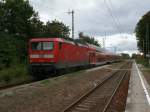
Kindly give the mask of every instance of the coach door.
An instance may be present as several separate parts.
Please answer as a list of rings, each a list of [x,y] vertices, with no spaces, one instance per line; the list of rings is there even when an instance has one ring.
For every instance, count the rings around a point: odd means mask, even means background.
[[[94,52],[90,52],[92,53],[89,53],[89,60],[90,64],[95,64],[96,60],[96,56]]]

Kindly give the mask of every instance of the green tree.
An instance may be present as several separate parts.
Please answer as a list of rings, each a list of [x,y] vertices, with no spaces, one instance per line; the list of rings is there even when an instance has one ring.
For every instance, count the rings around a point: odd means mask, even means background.
[[[28,0],[0,0],[0,59],[0,63],[4,63],[4,66],[9,65],[11,65],[8,63],[11,63],[15,61],[18,63],[22,63],[27,61],[27,55],[28,41],[30,38],[37,37],[57,37],[70,39],[69,36],[69,27],[64,24],[61,22],[57,21],[47,22],[45,26],[41,20],[40,22],[39,16],[37,11],[36,13],[31,5],[30,5]]]
[[[137,24],[135,30],[136,35],[138,42],[138,47],[140,51],[144,53],[144,57],[148,52],[149,51],[150,53],[150,11],[148,12],[143,16],[142,17]]]
[[[125,59],[129,59],[130,58],[129,54],[123,53],[121,53],[122,57]]]
[[[69,38],[70,30],[68,26],[67,26],[63,23],[56,20],[55,20],[51,22],[48,21],[45,26],[45,35],[47,36],[54,37],[63,38],[67,38],[65,39]]]
[[[81,31],[79,34],[79,40],[77,40],[83,43],[87,43],[95,45],[100,47],[100,45],[97,40],[96,41],[94,37],[87,36],[89,35],[84,35],[83,31],[82,33]]]
[[[10,34],[19,35],[17,36],[24,37],[28,37],[29,35],[28,29],[29,29],[31,18],[32,18],[34,13],[35,13],[32,6],[31,7],[28,0],[24,1],[25,0],[3,0],[3,2],[1,2],[1,6],[0,10],[1,18],[1,22],[0,20],[1,26],[0,26],[1,31],[4,31],[9,33]]]
[[[45,32],[45,26],[43,22],[41,21],[40,20],[38,14],[39,13],[34,13],[31,19],[30,20],[30,28],[28,30],[29,34],[30,32],[31,37],[43,37],[43,35]]]
[[[16,57],[11,57],[14,56],[11,52],[12,51],[14,51],[14,54],[17,55],[16,60],[16,61],[21,63],[25,61],[23,60],[26,60],[27,52],[27,44],[29,37],[30,37],[37,31],[38,25],[36,24],[42,24],[42,22],[40,22],[38,18],[38,14],[34,11],[32,5],[31,7],[28,0],[1,0],[0,3],[0,40],[4,42],[0,42],[1,50],[1,57],[5,57],[0,59],[3,62],[2,60],[9,60],[9,62],[13,62],[12,60]],[[6,54],[10,55],[11,58],[7,58]],[[14,46],[12,47],[8,47],[8,45],[10,46]],[[3,47],[4,46],[6,47]],[[20,61],[17,61],[18,60]]]
[[[2,32],[0,32],[0,38],[1,36],[0,41],[0,68],[6,67],[10,67],[10,64],[16,61],[15,59],[17,59],[16,54],[17,50],[16,52],[16,48],[15,44],[16,46],[16,41],[14,37],[12,35]]]
[[[133,53],[132,56],[133,59],[136,59],[137,58],[137,54]]]

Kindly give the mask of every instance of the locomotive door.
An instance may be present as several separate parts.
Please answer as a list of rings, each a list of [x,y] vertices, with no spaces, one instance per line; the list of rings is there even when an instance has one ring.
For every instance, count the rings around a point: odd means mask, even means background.
[[[94,52],[90,52],[89,55],[89,63],[91,64],[95,64],[96,60],[96,56]]]

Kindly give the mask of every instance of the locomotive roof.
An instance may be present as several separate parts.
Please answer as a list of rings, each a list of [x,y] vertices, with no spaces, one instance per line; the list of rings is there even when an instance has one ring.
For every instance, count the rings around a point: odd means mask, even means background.
[[[99,52],[105,52],[105,49],[102,48],[95,45],[89,44],[88,45],[90,48],[95,50]]]
[[[86,43],[87,44],[83,44],[76,42],[72,41],[61,38],[54,37],[52,38],[48,37],[50,38],[34,38],[30,40],[30,42],[34,42],[45,41],[56,41],[63,42],[71,44],[76,45],[83,47],[88,47],[99,52],[106,52],[105,49],[98,47],[98,46]]]
[[[45,41],[56,41],[63,42],[71,44],[80,46],[85,47],[89,47],[87,45],[76,42],[65,39],[61,38],[34,38],[30,40],[30,42],[34,42]]]
[[[29,41],[33,42],[44,41],[58,41],[62,42],[65,41],[61,38],[34,38]]]

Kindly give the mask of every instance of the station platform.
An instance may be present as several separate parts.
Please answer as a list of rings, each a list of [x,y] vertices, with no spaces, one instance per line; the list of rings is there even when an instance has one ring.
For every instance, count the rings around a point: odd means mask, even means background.
[[[149,98],[150,92],[150,87],[146,81],[142,73],[139,69],[137,64],[134,61],[132,68],[130,82],[128,93],[127,101],[126,106],[125,112],[150,112],[150,96]]]

